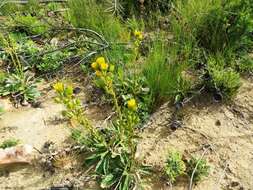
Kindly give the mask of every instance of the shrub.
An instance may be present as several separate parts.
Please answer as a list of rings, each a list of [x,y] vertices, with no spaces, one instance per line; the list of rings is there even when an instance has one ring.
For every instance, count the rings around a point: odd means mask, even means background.
[[[203,178],[208,176],[210,171],[210,167],[205,159],[200,159],[200,160],[194,157],[187,162],[187,173],[190,178],[191,178],[193,171],[195,171],[194,174],[193,178],[193,182],[198,182],[202,180]]]
[[[225,56],[232,52],[237,55],[249,51],[252,46],[253,39],[252,35],[253,27],[252,17],[253,15],[252,6],[249,0],[238,1],[236,0],[225,0],[227,1],[217,0],[211,1],[205,0],[201,1],[195,0],[186,0],[188,1],[178,0],[175,4],[176,9],[171,13],[171,29],[174,36],[174,39],[178,47],[180,54],[189,61],[192,61],[192,58],[196,59],[198,56],[197,52],[201,49],[205,52],[206,55],[211,54],[221,53]],[[203,57],[200,61],[204,62],[206,61]]]
[[[167,160],[165,168],[165,171],[168,177],[170,182],[172,182],[172,183],[176,181],[176,178],[184,174],[186,167],[184,161],[182,159],[182,155],[180,153],[176,152],[171,152]]]
[[[239,53],[252,47],[253,39],[252,35],[253,29],[253,23],[252,19],[253,15],[253,11],[252,6],[249,0],[244,0],[240,1],[236,0],[226,0],[225,2],[215,0],[217,3],[211,7],[207,14],[208,15],[204,15],[200,22],[199,26],[197,30],[197,39],[202,47],[212,52],[223,51],[227,48],[230,48]]]
[[[230,68],[224,68],[225,65],[224,60],[218,57],[217,59],[209,59],[208,65],[208,69],[210,73],[211,79],[210,83],[207,85],[216,91],[222,94],[225,99],[229,99],[233,97],[237,92],[241,84],[240,79],[240,75]]]

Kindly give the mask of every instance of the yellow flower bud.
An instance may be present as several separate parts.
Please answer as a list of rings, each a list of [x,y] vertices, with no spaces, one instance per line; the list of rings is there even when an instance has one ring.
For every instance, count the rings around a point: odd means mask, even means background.
[[[106,71],[108,68],[109,67],[107,63],[102,63],[101,65],[100,63],[100,68],[102,71]]]
[[[102,72],[100,71],[96,71],[95,73],[97,77],[101,77],[102,76]]]
[[[137,38],[141,33],[140,31],[135,30],[134,33],[134,34]]]
[[[135,30],[134,33],[134,35],[137,39],[142,40],[143,39],[143,35],[141,31],[139,31]]]
[[[99,64],[97,62],[93,62],[91,65],[91,67],[95,70],[97,70],[99,68]]]
[[[103,57],[98,57],[96,60],[96,61],[99,65],[104,64],[105,64],[105,58]]]
[[[139,40],[143,40],[143,34],[140,34],[138,37]]]
[[[59,92],[63,92],[64,90],[64,84],[60,82],[58,82],[54,84],[53,87],[55,91]]]
[[[130,99],[127,103],[128,108],[131,110],[136,111],[137,109],[137,104],[135,99]]]

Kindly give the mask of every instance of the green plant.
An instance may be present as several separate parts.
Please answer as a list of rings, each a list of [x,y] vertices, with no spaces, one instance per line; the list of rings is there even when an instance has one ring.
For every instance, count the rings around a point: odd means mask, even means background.
[[[27,34],[28,35],[45,35],[48,29],[48,26],[37,18],[37,17],[30,15],[32,14],[22,15],[18,13],[6,23],[9,27],[11,31],[14,31]]]
[[[185,80],[182,74],[185,69],[185,65],[176,63],[168,57],[167,47],[163,41],[158,39],[152,48],[144,66],[143,70],[144,76],[145,76],[153,97],[156,103],[158,103],[166,99],[177,99],[177,101],[184,98],[185,95],[190,88],[191,84]]]
[[[114,18],[112,15],[105,12],[102,5],[98,3],[94,0],[72,0],[68,1],[69,9],[70,20],[75,27],[79,27],[88,28],[93,30],[103,35],[107,40],[111,41],[115,41],[115,39],[122,40],[127,39],[129,38],[129,34],[124,26],[123,26],[118,18]]]
[[[19,140],[15,139],[8,139],[4,141],[0,144],[0,149],[4,149],[16,146],[19,142]]]
[[[63,64],[64,60],[67,56],[69,54],[59,51],[55,51],[55,52],[43,55],[41,59],[37,60],[42,62],[35,63],[35,67],[37,68],[40,73],[52,73],[60,69],[60,68]]]
[[[38,82],[34,80],[34,78],[27,73],[23,73],[22,75],[15,73],[11,73],[13,74],[6,74],[4,78],[5,79],[2,79],[0,87],[0,96],[6,96],[10,95],[15,101],[16,102],[21,102],[25,101],[32,102],[36,100],[40,95],[39,91],[38,93],[36,82]]]
[[[132,98],[134,98],[138,103],[138,114],[141,120],[144,121],[148,118],[151,109],[152,99],[152,98],[149,87],[148,88],[147,82],[144,76],[135,74],[128,73],[128,74],[123,72],[123,71],[118,70],[113,82],[115,86],[116,93],[118,101],[121,106],[125,105],[125,101],[126,102]]]
[[[210,171],[210,167],[205,159],[198,159],[194,157],[192,157],[187,163],[187,169],[186,171],[190,179],[194,171],[193,180],[194,182],[198,182],[202,180],[203,178],[208,176]]]
[[[224,68],[225,65],[224,60],[223,60],[219,57],[215,59],[211,58],[210,58],[208,62],[208,68],[210,75],[211,79],[207,85],[209,86],[209,88],[213,89],[218,92],[222,94],[225,99],[230,99],[236,94],[238,90],[241,85],[240,79],[240,75],[237,73],[231,68]]]
[[[234,65],[233,66],[237,72],[238,71],[244,73],[248,73],[253,72],[253,57],[248,55],[244,55],[246,56],[243,56],[235,61]]]
[[[134,129],[139,120],[135,110],[135,105],[131,103],[128,109],[124,109],[120,111],[122,114],[119,118],[115,119],[108,127],[101,130],[92,126],[84,113],[79,100],[74,97],[72,88],[61,83],[57,83],[53,86],[57,93],[56,101],[65,104],[66,110],[63,115],[70,119],[73,132],[72,136],[76,141],[82,145],[84,145],[87,151],[87,155],[84,161],[87,166],[94,166],[95,173],[102,188],[108,189],[109,188],[117,190],[131,190],[136,188],[139,189],[140,185],[140,175],[147,173],[147,168],[139,164],[135,159],[136,145],[136,134]],[[101,57],[98,62],[105,63]],[[94,69],[97,64],[93,64]]]
[[[171,183],[175,182],[177,178],[185,173],[186,167],[184,161],[182,159],[182,155],[178,152],[170,152],[169,156],[166,162],[165,171]]]

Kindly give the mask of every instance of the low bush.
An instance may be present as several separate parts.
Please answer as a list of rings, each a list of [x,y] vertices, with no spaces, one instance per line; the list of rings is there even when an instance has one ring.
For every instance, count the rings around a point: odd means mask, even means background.
[[[224,68],[225,63],[223,62],[225,61],[220,58],[216,59],[210,58],[208,62],[208,68],[211,80],[210,80],[208,84],[209,88],[214,89],[216,92],[221,93],[225,100],[226,99],[231,99],[237,92],[240,86],[241,86],[240,77],[239,73],[236,73],[233,69],[228,67],[226,68]]]
[[[198,182],[202,180],[203,178],[208,176],[210,171],[210,167],[205,159],[198,159],[194,157],[187,162],[187,169],[186,171],[190,179],[194,171],[193,180],[193,182]]]
[[[181,154],[177,152],[172,152],[168,155],[170,156],[167,158],[165,169],[166,175],[167,175],[169,180],[171,183],[175,182],[177,178],[185,173],[186,167]]]

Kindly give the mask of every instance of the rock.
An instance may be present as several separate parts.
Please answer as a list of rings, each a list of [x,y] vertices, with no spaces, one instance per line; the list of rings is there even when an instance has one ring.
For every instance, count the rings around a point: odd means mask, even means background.
[[[21,105],[24,106],[28,106],[30,104],[25,100],[21,102]]]
[[[81,88],[77,87],[75,89],[74,87],[73,93],[75,94],[79,94],[81,92]]]
[[[239,186],[239,182],[235,181],[234,180],[231,184],[231,187],[234,187]]]
[[[30,164],[31,162],[32,157],[33,147],[29,145],[21,145],[13,147],[4,149],[0,149],[0,167],[9,166],[9,165],[18,164]]]

